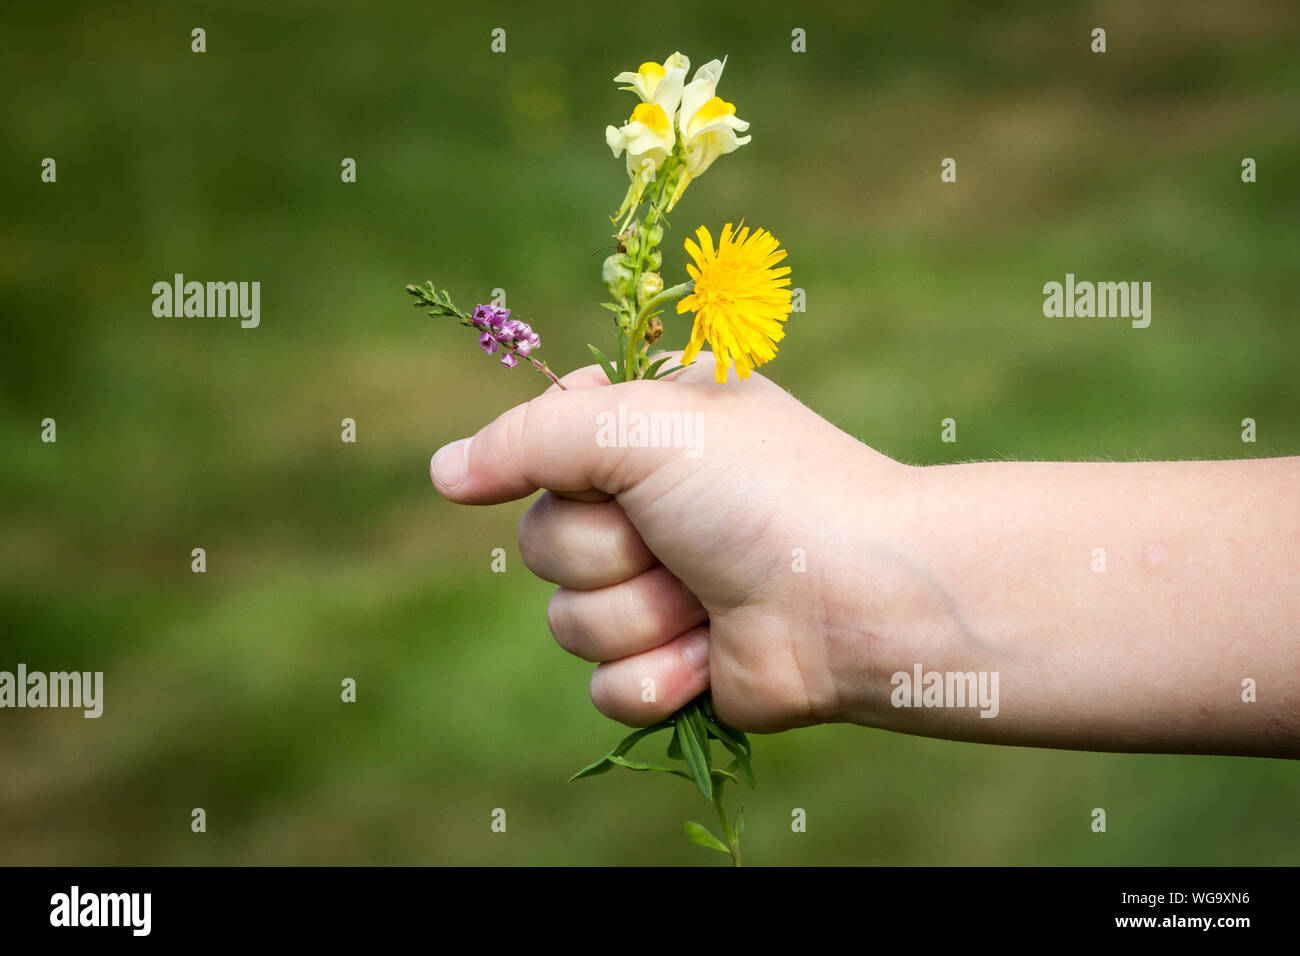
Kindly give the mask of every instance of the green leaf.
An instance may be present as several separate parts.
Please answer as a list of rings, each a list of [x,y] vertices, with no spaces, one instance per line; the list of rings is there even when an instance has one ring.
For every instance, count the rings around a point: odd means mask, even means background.
[[[726,769],[718,768],[712,768],[711,773],[714,777],[715,785],[720,786],[723,784],[716,778],[722,778],[726,780],[731,780],[739,785],[740,781],[734,774],[735,766],[735,761]]]
[[[710,697],[701,698],[701,710],[704,714],[708,734],[716,739],[735,757],[740,771],[745,781],[752,789],[756,788],[756,780],[750,759],[752,755],[752,748],[746,734],[718,724]]]
[[[608,755],[606,755],[578,771],[569,778],[569,783],[582,779],[602,774],[612,770],[614,766]]]
[[[686,821],[683,827],[687,836],[692,842],[703,847],[720,851],[729,855],[730,851],[726,845],[704,826],[693,821]]]
[[[674,726],[672,721],[664,721],[649,727],[639,729],[627,735],[607,754],[598,760],[580,770],[570,778],[570,782],[580,779],[605,773],[612,769],[615,765],[610,758],[624,755],[640,740],[649,735]]]
[[[680,769],[628,760],[627,758],[615,755],[607,758],[612,764],[636,771],[654,771],[667,773],[681,777],[692,781],[692,775]]]
[[[756,780],[749,757],[743,750],[728,740],[724,739],[720,741],[725,748],[732,753],[734,759],[728,769],[733,771],[738,770],[751,789],[756,789]]]
[[[685,760],[677,731],[675,727],[667,749],[668,759]]]
[[[710,745],[706,719],[698,699],[686,707],[687,715],[696,738],[699,742],[704,754],[706,766],[712,766]]]
[[[683,751],[683,755],[698,788],[706,799],[712,800],[712,784],[709,761],[706,755],[707,737],[703,741],[697,736],[690,717],[693,704],[675,714],[675,719],[678,737]]]
[[[651,363],[646,370],[644,377],[653,379],[657,377],[656,372],[671,358],[671,354],[666,354]]]
[[[616,368],[596,346],[589,344],[588,347],[601,366],[607,377],[611,383],[617,383],[618,380]]]
[[[717,722],[715,718],[706,716],[707,730],[710,735],[722,741],[730,741],[740,748],[744,750],[747,755],[752,756],[752,748],[745,733],[724,727]]]
[[[747,738],[737,732],[728,731],[710,722],[709,727],[710,734],[718,739],[721,744],[735,757],[735,761],[745,781],[752,789],[756,789],[756,781],[750,758]]]
[[[666,372],[660,372],[659,370],[667,360],[672,358],[672,355],[665,354],[654,360],[641,378],[662,378],[667,375],[672,375],[673,372],[680,372],[686,365],[677,365]]]

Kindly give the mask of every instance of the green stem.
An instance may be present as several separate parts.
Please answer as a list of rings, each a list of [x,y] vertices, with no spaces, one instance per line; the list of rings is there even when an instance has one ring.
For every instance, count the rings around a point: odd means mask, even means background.
[[[654,248],[648,241],[648,227],[656,224],[661,217],[661,210],[669,181],[672,177],[667,162],[661,172],[665,173],[656,179],[644,225],[640,230],[640,242],[633,271],[632,286],[632,304],[627,311],[631,327],[625,352],[624,381],[631,381],[639,376],[639,363],[636,352],[643,341],[647,311],[643,308],[634,318],[631,311],[635,306],[636,291],[650,254]]]
[[[694,280],[688,281],[663,290],[650,299],[640,311],[637,316],[633,325],[633,329],[643,331],[654,311],[662,305],[681,298],[694,290]]]
[[[732,828],[723,801],[724,784],[720,781],[713,787],[713,804],[716,811],[735,867],[743,867],[739,840]]]
[[[636,349],[642,344],[649,320],[655,310],[662,305],[679,299],[693,291],[694,285],[693,279],[687,282],[665,289],[647,301],[633,320],[625,358],[625,381],[631,381],[635,376],[631,373],[635,366]]]
[[[568,390],[561,381],[549,367],[544,363],[530,356],[522,356],[529,362],[539,371],[548,377],[552,382],[563,390]],[[504,346],[505,350],[519,357],[521,354],[515,349],[508,346]]]

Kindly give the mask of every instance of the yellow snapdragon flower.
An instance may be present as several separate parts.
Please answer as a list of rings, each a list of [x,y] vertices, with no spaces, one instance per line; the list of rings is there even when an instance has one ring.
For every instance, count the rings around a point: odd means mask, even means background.
[[[653,179],[655,173],[671,153],[675,144],[675,136],[670,118],[660,104],[643,102],[635,108],[628,122],[621,128],[607,126],[606,139],[615,157],[625,154],[628,172],[632,181],[625,199],[615,215],[615,219],[635,209],[647,184]]]
[[[689,69],[689,59],[680,52],[675,52],[661,64],[651,61],[642,64],[636,72],[623,72],[614,77],[615,82],[629,84],[619,88],[636,93],[644,103],[659,105],[671,121],[678,109],[686,76]]]
[[[702,175],[717,158],[750,142],[751,136],[737,136],[749,129],[749,123],[737,118],[735,106],[715,94],[725,63],[714,59],[698,69],[693,80],[683,89],[677,120],[685,163],[685,168],[667,208],[671,210],[692,180]]]

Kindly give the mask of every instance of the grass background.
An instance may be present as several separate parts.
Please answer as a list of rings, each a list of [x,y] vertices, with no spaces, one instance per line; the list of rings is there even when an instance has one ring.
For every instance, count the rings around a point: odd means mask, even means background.
[[[767,373],[840,427],[912,463],[979,458],[1184,458],[1300,454],[1295,291],[1300,213],[1300,9],[1282,2],[796,4],[615,5],[242,3],[43,4],[4,12],[0,254],[0,668],[104,670],[106,711],[97,722],[68,711],[0,711],[0,863],[702,864],[719,862],[681,837],[681,820],[708,812],[684,781],[621,774],[566,784],[619,733],[585,699],[589,667],[557,649],[543,623],[548,587],[521,567],[513,529],[526,504],[463,510],[439,500],[426,477],[429,454],[540,389],[538,376],[495,368],[463,331],[410,309],[402,285],[432,277],[472,304],[499,287],[542,331],[554,367],[586,365],[585,342],[607,342],[598,269],[626,178],[601,135],[631,109],[611,76],[681,48],[696,63],[728,54],[722,92],[752,124],[753,141],[693,186],[674,215],[664,274],[682,273],[681,239],[696,226],[745,217],[781,238],[808,303]],[[1294,864],[1300,773],[1284,761],[1069,753],[955,744],[841,726],[756,739],[760,788],[747,802],[747,858],[758,864]],[[1041,285],[1065,276],[1153,282],[1152,324],[1043,318]],[[151,285],[178,272],[197,280],[260,280],[263,323],[153,317]],[[939,420],[957,418],[959,443],[939,442]],[[940,184],[939,161],[957,158],[958,183]],[[1092,27],[1108,29],[1108,53],[1089,52]],[[358,680],[358,703],[339,703],[342,677]],[[1107,808],[1109,833],[1091,834],[1089,812]],[[339,442],[341,418],[358,421],[358,444]],[[191,548],[207,548],[208,573],[190,573]],[[190,833],[190,808],[206,808],[208,833]],[[1259,183],[1240,182],[1242,157],[1258,160]],[[42,418],[57,419],[58,444],[39,441]],[[492,548],[507,550],[508,573],[489,573]],[[357,159],[358,182],[340,183],[341,158]],[[808,833],[790,833],[791,808],[807,810]],[[1258,421],[1258,444],[1241,444],[1242,418]],[[507,53],[489,52],[492,28],[507,29]],[[57,159],[58,183],[39,182],[45,156]],[[207,53],[189,51],[193,27],[207,29]],[[506,835],[488,829],[495,807],[508,811]],[[792,28],[807,30],[807,53],[790,52]]]

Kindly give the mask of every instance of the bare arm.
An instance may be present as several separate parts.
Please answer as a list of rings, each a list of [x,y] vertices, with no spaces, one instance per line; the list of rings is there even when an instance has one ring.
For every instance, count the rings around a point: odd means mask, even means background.
[[[907,502],[893,530],[899,542],[896,562],[881,561],[885,588],[847,617],[875,621],[878,639],[845,631],[835,639],[852,664],[841,682],[850,720],[902,731],[981,741],[1086,749],[1300,756],[1300,458],[1256,460],[1141,463],[981,463],[911,469]],[[991,720],[966,709],[892,706],[890,676],[919,664],[928,672],[998,672],[999,714]]]

